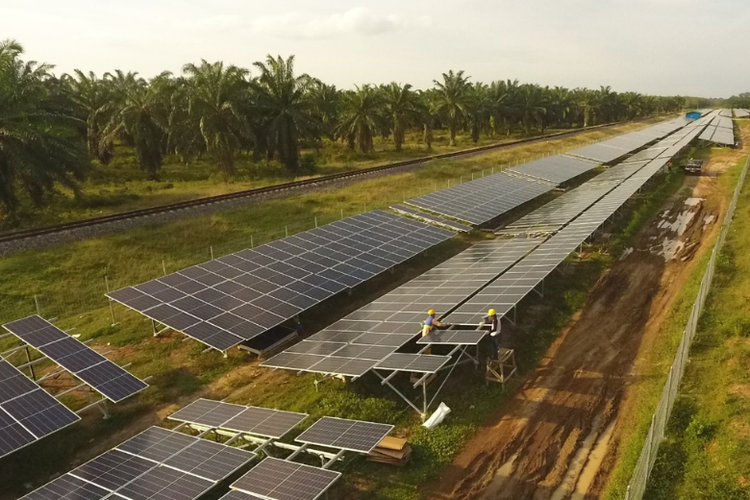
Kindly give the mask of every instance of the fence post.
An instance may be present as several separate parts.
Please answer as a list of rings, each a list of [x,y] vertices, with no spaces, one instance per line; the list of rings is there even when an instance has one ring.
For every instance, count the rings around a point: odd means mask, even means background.
[[[251,249],[255,247],[254,246],[253,236],[251,233],[250,237]]]
[[[34,299],[37,315],[41,316],[39,300],[37,295],[34,295]]]
[[[318,220],[316,216],[314,219],[315,228],[319,227],[318,226]]]
[[[113,300],[108,297],[109,306],[112,323],[112,325],[115,325],[116,323],[113,305]],[[108,281],[108,278],[105,274],[105,284],[106,292],[109,293],[110,289]]]
[[[285,225],[285,237],[288,237],[289,235],[288,229],[288,225]]]
[[[163,274],[165,277],[167,273],[166,268],[165,261],[166,260],[162,259],[162,266]]]
[[[211,260],[214,260],[214,253],[213,246],[210,246],[210,256]]]

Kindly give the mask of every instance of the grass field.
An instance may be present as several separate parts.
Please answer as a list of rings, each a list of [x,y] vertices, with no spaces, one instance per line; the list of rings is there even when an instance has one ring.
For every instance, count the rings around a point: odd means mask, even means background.
[[[236,175],[231,178],[222,177],[214,163],[208,159],[199,159],[186,166],[173,157],[167,157],[159,181],[147,180],[143,171],[138,168],[132,149],[118,146],[115,158],[108,166],[94,165],[90,177],[82,187],[83,195],[76,199],[70,191],[62,189],[53,197],[49,206],[42,208],[33,207],[28,200],[23,200],[22,206],[15,220],[0,220],[0,232],[49,225],[125,211],[150,207],[288,182],[294,180],[277,161],[253,160],[251,154],[243,152],[238,160]],[[395,152],[392,143],[379,137],[375,139],[375,152],[368,154],[349,151],[344,144],[325,141],[318,152],[310,151],[303,152],[315,157],[318,165],[314,176],[331,174],[491,144],[499,144],[518,139],[520,136],[500,136],[494,139],[483,136],[476,145],[468,137],[459,137],[458,147],[449,147],[446,134],[438,133],[430,151],[421,143],[418,135],[413,131],[401,152]],[[584,141],[570,144],[581,144],[602,139],[642,125],[638,122],[600,131],[586,132]],[[541,154],[542,149],[532,148],[533,154]],[[508,160],[513,161],[524,158],[519,156]],[[548,129],[547,133],[557,132]]]
[[[653,414],[663,390],[672,363],[699,288],[700,283],[711,253],[707,252],[691,273],[688,280],[679,293],[650,349],[645,350],[637,362],[634,373],[638,375],[638,382],[631,386],[631,400],[636,402],[625,409],[620,419],[622,430],[622,439],[608,487],[603,497],[612,500],[624,498],[626,489],[646,438]],[[744,162],[744,158],[718,177],[716,186],[724,199],[729,200],[735,187]],[[696,158],[711,158],[720,159],[730,151],[720,149],[694,149],[686,154]],[[664,495],[654,491],[647,494],[645,498],[735,498],[730,496],[684,496],[671,493]],[[662,478],[652,480],[653,484],[664,482]],[[675,407],[675,417],[680,411]],[[674,462],[674,456],[666,460]],[[737,218],[742,210],[738,207]],[[742,124],[746,129],[750,124]],[[665,442],[662,447],[670,447]]]
[[[488,154],[468,160],[437,161],[410,173],[364,181],[348,188],[315,195],[296,196],[229,213],[138,230],[43,251],[26,252],[0,260],[0,271],[6,278],[0,284],[0,320],[7,321],[35,312],[37,301],[42,314],[59,325],[112,350],[112,358],[132,364],[131,370],[140,377],[151,376],[151,388],[132,402],[116,407],[112,418],[104,421],[95,414],[88,415],[86,422],[16,454],[13,462],[0,468],[0,485],[9,484],[8,494],[19,493],[27,482],[40,483],[56,472],[62,472],[81,459],[95,455],[156,420],[156,415],[201,395],[287,409],[308,411],[314,416],[327,414],[351,418],[369,419],[397,424],[400,434],[408,436],[416,449],[412,465],[398,471],[362,462],[349,469],[345,489],[368,490],[367,498],[397,499],[416,498],[419,485],[439,471],[476,427],[502,403],[500,387],[485,387],[480,375],[465,367],[446,388],[444,400],[454,411],[449,423],[430,433],[422,430],[415,415],[368,377],[352,384],[326,383],[315,393],[310,376],[299,377],[258,368],[246,354],[235,352],[225,359],[218,353],[201,353],[204,347],[177,334],[152,339],[149,324],[137,314],[116,308],[117,325],[112,327],[104,291],[104,277],[108,275],[112,289],[161,276],[163,267],[170,272],[209,258],[211,244],[216,256],[248,246],[251,235],[255,244],[311,227],[315,216],[320,224],[367,209],[385,207],[408,196],[442,187],[447,179],[475,175],[530,156],[576,147],[592,138],[578,137]],[[519,329],[535,333],[519,353],[519,365],[525,370],[536,365],[538,358],[585,300],[588,289],[610,261],[606,254],[593,253],[588,260],[572,262],[567,271],[552,278],[546,285],[545,297],[521,308]],[[310,333],[465,248],[477,234],[448,242],[427,252],[421,260],[409,262],[392,275],[382,276],[356,290],[352,296],[330,300],[302,319]],[[639,127],[633,124],[621,127],[620,131]],[[524,314],[530,306],[535,314]]]
[[[747,250],[750,239],[750,189],[746,184],[741,193],[731,228],[719,258],[714,280],[690,354],[690,361],[668,426],[666,438],[661,445],[646,497],[656,499],[692,499],[716,498],[737,500],[750,498],[750,375],[747,370],[750,365],[750,320],[747,313],[748,293],[750,286],[750,255]],[[742,165],[737,164],[731,177],[736,179]]]

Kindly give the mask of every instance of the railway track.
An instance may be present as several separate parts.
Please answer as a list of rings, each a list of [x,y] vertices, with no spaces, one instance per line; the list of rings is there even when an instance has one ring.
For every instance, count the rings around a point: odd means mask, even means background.
[[[347,172],[252,189],[169,204],[150,208],[135,210],[26,230],[0,235],[0,246],[6,246],[15,242],[69,232],[80,229],[143,218],[242,199],[262,198],[276,195],[295,194],[306,189],[349,180],[374,176],[387,172],[417,166],[433,160],[460,157],[465,157],[508,148],[523,144],[542,142],[552,139],[563,138],[594,130],[609,128],[623,123],[619,122],[569,131],[561,132],[499,144],[479,147],[455,152],[446,153]]]

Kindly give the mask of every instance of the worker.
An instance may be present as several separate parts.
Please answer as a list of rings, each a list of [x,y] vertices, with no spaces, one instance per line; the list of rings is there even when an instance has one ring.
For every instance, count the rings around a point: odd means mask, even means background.
[[[436,328],[441,329],[446,327],[449,325],[445,325],[439,321],[435,317],[435,312],[433,309],[429,309],[427,317],[423,323],[423,327],[422,334],[423,337],[429,334],[432,330]]]
[[[482,321],[479,326],[484,329],[488,329],[490,334],[491,347],[490,360],[497,360],[500,347],[499,340],[499,336],[501,328],[500,321],[495,310],[491,308],[488,312],[487,316],[483,317]]]

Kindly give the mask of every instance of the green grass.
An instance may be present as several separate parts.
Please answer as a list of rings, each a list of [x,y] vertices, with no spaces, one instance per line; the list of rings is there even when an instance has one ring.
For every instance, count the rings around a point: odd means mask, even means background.
[[[747,250],[750,239],[750,189],[746,184],[743,188],[728,237],[719,257],[716,273],[690,354],[690,358],[668,427],[666,439],[661,445],[646,497],[657,499],[678,498],[690,500],[699,498],[750,499],[748,480],[750,476],[750,375],[747,368],[750,364],[750,321],[747,316],[748,294],[750,290],[750,255]],[[738,165],[734,170],[734,178],[738,173]]]
[[[640,454],[651,423],[651,418],[658,404],[686,324],[690,316],[691,310],[711,253],[707,251],[692,271],[686,283],[682,286],[664,320],[660,331],[649,348],[644,351],[635,368],[638,377],[630,389],[629,399],[631,403],[620,417],[621,439],[615,465],[603,497],[612,500],[624,498],[625,492]],[[726,199],[730,198],[745,159],[718,177],[717,185],[722,196]],[[695,149],[684,155],[699,158],[706,158],[712,153],[710,149]],[[658,495],[650,493],[644,498],[689,498],[679,495]],[[718,496],[704,496],[692,498],[733,498]],[[681,412],[676,405],[674,414],[678,419]],[[647,212],[649,204],[644,204],[642,209]],[[659,478],[656,482],[664,482]],[[669,449],[667,444],[664,449]]]
[[[240,154],[237,163],[237,173],[229,179],[219,173],[215,163],[208,158],[197,159],[189,165],[182,164],[174,157],[167,157],[159,181],[147,180],[143,171],[138,168],[132,148],[117,146],[115,159],[107,166],[94,164],[89,178],[82,187],[83,195],[76,199],[69,190],[60,189],[48,206],[41,208],[33,206],[28,199],[23,199],[19,212],[13,220],[0,218],[0,232],[43,226],[142,208],[146,208],[208,196],[273,185],[293,180],[277,161],[257,160],[248,153]],[[303,151],[303,155],[313,155],[318,166],[314,175],[325,175],[486,145],[508,142],[520,138],[516,136],[504,136],[493,138],[483,137],[476,145],[468,137],[458,136],[458,147],[449,147],[446,133],[438,133],[432,150],[427,150],[416,133],[412,132],[401,152],[396,152],[390,142],[379,137],[375,139],[375,152],[367,154],[349,151],[344,143],[324,141],[319,151]],[[650,121],[621,125],[609,129],[583,133],[583,139],[569,144],[580,144],[601,139],[646,125]],[[556,151],[537,144],[531,151],[538,154]],[[510,161],[529,159],[533,154],[514,157]]]

